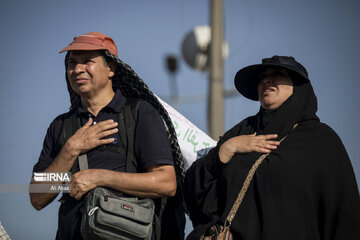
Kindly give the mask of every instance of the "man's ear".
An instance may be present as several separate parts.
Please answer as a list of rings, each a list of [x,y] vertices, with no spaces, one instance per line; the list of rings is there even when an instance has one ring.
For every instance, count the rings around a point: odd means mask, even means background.
[[[109,69],[110,67],[109,78],[111,78],[115,75],[116,71],[116,66],[114,62],[110,62],[108,65]]]

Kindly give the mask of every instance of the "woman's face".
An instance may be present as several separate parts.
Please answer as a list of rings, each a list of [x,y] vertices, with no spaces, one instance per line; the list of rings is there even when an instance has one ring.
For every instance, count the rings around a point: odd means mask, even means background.
[[[279,107],[292,95],[293,91],[293,83],[288,73],[285,69],[281,68],[269,68],[259,76],[258,90],[258,94],[260,103],[263,108],[271,110],[275,109]]]

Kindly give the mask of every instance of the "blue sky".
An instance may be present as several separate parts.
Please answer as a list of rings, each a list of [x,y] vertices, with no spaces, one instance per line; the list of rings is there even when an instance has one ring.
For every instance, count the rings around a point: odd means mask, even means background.
[[[70,42],[74,36],[93,31],[100,31],[112,37],[117,44],[120,58],[129,64],[158,96],[169,96],[169,77],[165,67],[165,55],[176,54],[180,60],[180,69],[176,77],[180,95],[184,98],[195,94],[205,96],[208,88],[208,74],[194,71],[187,66],[181,58],[181,44],[186,34],[196,26],[209,24],[209,1],[203,0],[155,0],[151,1],[109,0],[98,1],[92,0],[63,1],[35,0],[2,0],[0,10],[0,41],[1,55],[0,108],[2,112],[2,123],[0,127],[0,184],[27,184],[30,178],[32,167],[37,161],[48,125],[60,113],[67,111],[69,104],[64,75],[64,54],[57,53]],[[224,32],[230,49],[229,58],[225,61],[224,84],[227,89],[233,88],[233,78],[238,69],[248,65],[260,62],[262,58],[274,55],[292,55],[306,67],[318,99],[320,119],[332,127],[340,136],[349,154],[359,183],[360,179],[360,131],[358,125],[360,121],[359,105],[360,101],[359,89],[360,19],[360,2],[355,0],[304,1],[286,0],[224,0]],[[13,239],[54,239],[56,230],[58,201],[39,212],[32,208],[27,193],[0,193],[0,220]],[[244,118],[257,112],[259,104],[238,96],[225,100],[225,130],[230,128]],[[206,132],[206,101],[192,102],[179,105],[179,111],[197,126]]]

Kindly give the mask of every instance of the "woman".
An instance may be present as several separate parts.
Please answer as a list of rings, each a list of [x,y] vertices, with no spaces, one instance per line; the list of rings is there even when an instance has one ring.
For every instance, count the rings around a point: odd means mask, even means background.
[[[225,133],[216,147],[205,157],[195,162],[188,171],[185,180],[185,200],[194,229],[187,239],[198,239],[213,226],[223,225],[234,202],[253,163],[264,153],[270,153],[256,171],[251,183],[230,227],[234,239],[270,239],[360,239],[360,198],[352,167],[345,149],[340,139],[332,129],[320,121],[316,115],[317,103],[306,69],[292,57],[276,56],[264,59],[262,63],[243,68],[236,74],[235,85],[238,91],[247,98],[260,101],[260,110],[256,115],[247,118]],[[285,140],[279,141],[286,136]]]

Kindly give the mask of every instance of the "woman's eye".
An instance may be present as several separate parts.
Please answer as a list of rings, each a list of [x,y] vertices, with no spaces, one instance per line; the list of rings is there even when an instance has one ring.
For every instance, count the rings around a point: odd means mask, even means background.
[[[260,74],[258,78],[259,80],[263,80],[266,76],[265,74]]]
[[[274,72],[273,76],[276,77],[285,77],[285,74],[281,71],[277,71],[275,72]]]

